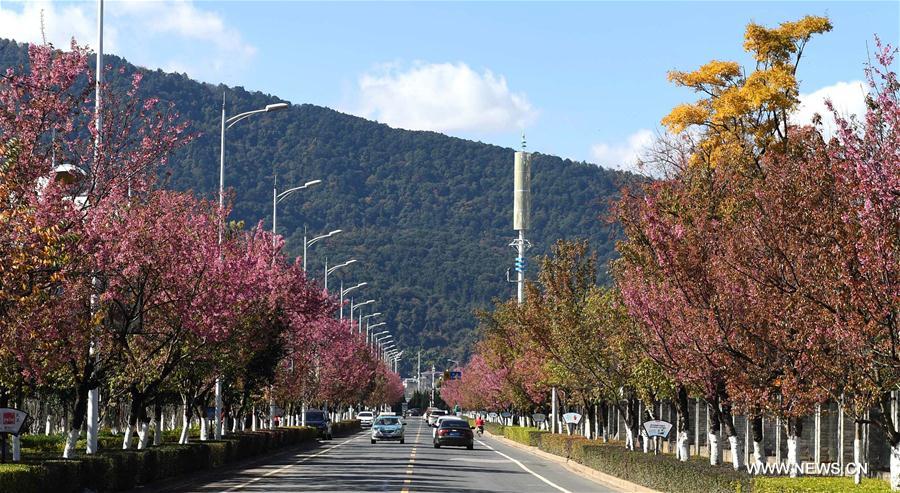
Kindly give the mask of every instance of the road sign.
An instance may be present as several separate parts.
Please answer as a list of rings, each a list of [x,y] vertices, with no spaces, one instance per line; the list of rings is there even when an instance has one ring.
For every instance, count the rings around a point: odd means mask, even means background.
[[[513,415],[511,413],[507,411],[504,411],[500,413],[500,416],[504,418],[509,418]]]
[[[667,421],[659,420],[651,420],[643,423],[643,426],[649,438],[650,437],[656,437],[667,438],[673,425]]]
[[[541,413],[536,413],[532,415],[532,419],[538,424],[542,423],[546,421],[546,415]]]
[[[7,433],[15,435],[19,434],[28,417],[27,412],[12,408],[0,408],[0,433]]]
[[[450,371],[449,374],[450,380],[460,380],[462,372],[460,371]]]
[[[566,413],[562,415],[563,421],[567,424],[578,424],[583,416],[577,413],[571,412],[570,413]]]

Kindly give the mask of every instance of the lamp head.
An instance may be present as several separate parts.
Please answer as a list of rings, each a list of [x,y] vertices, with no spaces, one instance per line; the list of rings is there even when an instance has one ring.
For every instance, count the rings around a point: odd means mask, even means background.
[[[285,109],[290,106],[289,105],[288,103],[276,103],[274,104],[270,104],[266,105],[265,110],[266,112],[275,111]]]

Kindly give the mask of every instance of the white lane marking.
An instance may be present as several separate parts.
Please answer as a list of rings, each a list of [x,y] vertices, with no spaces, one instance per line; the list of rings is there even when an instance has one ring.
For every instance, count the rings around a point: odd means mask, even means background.
[[[492,459],[472,458],[454,457],[447,460],[452,461],[476,462],[481,463],[504,463],[508,461],[504,459]]]
[[[264,478],[272,475],[294,466],[300,464],[318,456],[329,452],[337,448],[358,438],[363,435],[358,435],[338,444],[302,458],[292,463],[288,464],[255,477],[247,482],[235,486],[223,491],[227,492],[236,491],[252,484]]]
[[[559,486],[547,479],[531,470],[519,461],[497,450],[490,447],[482,441],[477,440],[478,443],[483,446],[506,458],[520,467],[520,468],[536,477],[545,483],[563,493],[571,493],[570,491],[563,488]]]

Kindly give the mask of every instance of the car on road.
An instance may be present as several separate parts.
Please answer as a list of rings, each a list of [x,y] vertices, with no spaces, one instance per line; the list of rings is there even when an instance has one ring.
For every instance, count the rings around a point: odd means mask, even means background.
[[[361,427],[366,428],[371,427],[375,418],[373,411],[362,411],[357,414],[357,419],[359,419]]]
[[[460,419],[447,419],[442,421],[436,431],[433,441],[434,448],[439,448],[442,446],[464,446],[470,450],[474,449],[474,435],[471,427],[468,422]]]
[[[447,411],[436,409],[430,412],[427,416],[427,424],[432,426],[436,422],[439,417],[447,415]]]
[[[405,443],[405,424],[399,416],[380,416],[375,418],[372,424],[371,439],[371,443],[374,444],[378,441],[398,441],[402,444]]]
[[[305,414],[305,420],[306,426],[315,428],[320,438],[327,440],[332,440],[332,423],[326,412],[319,410],[307,410]]]
[[[409,417],[417,417],[421,415],[421,410],[417,408],[411,408],[406,411],[405,415]]]
[[[446,420],[452,419],[453,420],[461,420],[457,416],[449,415],[438,416],[435,421],[431,426],[433,427],[433,437],[436,436],[436,433],[439,428],[441,423]]]

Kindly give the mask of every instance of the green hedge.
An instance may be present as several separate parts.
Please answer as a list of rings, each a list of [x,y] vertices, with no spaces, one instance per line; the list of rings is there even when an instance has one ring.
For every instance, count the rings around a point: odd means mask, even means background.
[[[753,493],[760,493],[889,493],[891,490],[888,482],[877,479],[863,479],[861,485],[854,485],[852,478],[842,477],[802,477],[798,478],[780,477],[764,477],[758,476],[753,479]]]
[[[361,425],[359,420],[349,420],[333,423],[332,428],[332,434],[337,435],[341,435],[345,434],[354,433],[361,430]]]
[[[508,426],[503,428],[503,436],[511,440],[530,446],[538,446],[542,435],[548,434],[549,432],[540,430],[536,428],[515,426]]]
[[[619,478],[657,490],[675,493],[691,493],[699,491],[710,492],[751,492],[752,477],[746,473],[734,471],[730,466],[711,466],[706,459],[693,459],[687,462],[681,462],[669,455],[656,455],[627,450],[619,445],[599,443],[595,441],[572,441],[571,458],[584,465]]]
[[[223,439],[189,443],[184,445],[168,443],[143,450],[120,450],[122,437],[104,437],[100,453],[93,455],[81,455],[71,460],[59,459],[50,455],[61,450],[61,437],[23,436],[23,445],[36,452],[23,463],[13,464],[0,464],[0,493],[25,493],[50,491],[64,493],[81,491],[88,489],[100,492],[129,490],[138,485],[205,469],[215,468],[286,446],[312,442],[316,437],[316,430],[309,427],[285,427],[272,430],[227,434]],[[358,421],[334,423],[333,434],[350,433],[360,429]]]
[[[490,422],[485,422],[485,429],[489,434],[500,436],[504,436],[504,430],[506,427],[502,424]]]
[[[572,458],[573,445],[577,442],[582,445],[585,442],[592,443],[582,436],[576,435],[567,435],[559,434],[545,433],[540,436],[540,441],[537,446],[543,451],[566,458]]]

